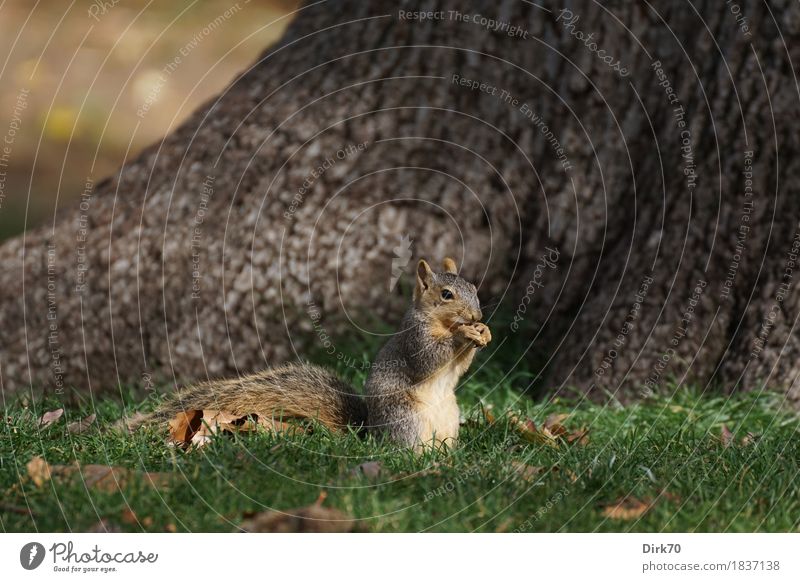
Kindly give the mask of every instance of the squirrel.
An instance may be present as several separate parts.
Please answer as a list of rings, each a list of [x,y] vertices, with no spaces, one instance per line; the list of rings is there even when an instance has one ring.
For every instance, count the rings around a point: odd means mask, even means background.
[[[445,258],[442,272],[434,272],[424,258],[418,262],[413,300],[402,321],[401,329],[387,341],[372,364],[365,386],[365,398],[360,397],[352,387],[324,368],[306,363],[289,364],[233,379],[207,381],[179,390],[152,414],[138,422],[136,426],[172,418],[181,411],[212,409],[243,416],[255,414],[263,418],[281,417],[315,419],[333,431],[349,427],[367,431],[418,452],[430,447],[455,444],[459,430],[459,411],[454,390],[475,357],[476,351],[491,342],[490,330],[481,320],[482,314],[475,286],[458,276],[455,261]]]

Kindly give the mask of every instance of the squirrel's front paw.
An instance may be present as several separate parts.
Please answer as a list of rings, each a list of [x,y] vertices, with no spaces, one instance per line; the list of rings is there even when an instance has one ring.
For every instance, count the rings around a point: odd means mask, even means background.
[[[491,340],[491,334],[488,326],[482,323],[476,323],[472,324],[466,324],[459,327],[459,333],[467,340],[473,343],[478,347],[485,347]]]

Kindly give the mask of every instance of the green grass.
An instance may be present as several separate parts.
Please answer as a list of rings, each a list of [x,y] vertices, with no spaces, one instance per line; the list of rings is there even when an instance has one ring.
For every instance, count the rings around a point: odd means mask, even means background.
[[[291,436],[260,433],[221,437],[200,450],[185,452],[166,446],[157,434],[144,431],[131,436],[105,430],[124,413],[121,402],[109,400],[66,410],[70,421],[96,411],[99,420],[87,434],[69,435],[64,419],[45,429],[37,429],[36,420],[43,411],[61,406],[51,399],[28,409],[19,403],[7,405],[0,441],[0,523],[4,531],[84,531],[101,521],[123,531],[234,531],[246,516],[268,509],[287,510],[312,504],[325,490],[324,506],[339,509],[357,519],[357,530],[374,532],[453,531],[797,531],[800,523],[798,418],[779,409],[781,397],[768,393],[739,395],[732,398],[703,396],[684,388],[672,396],[625,408],[553,399],[542,403],[519,394],[531,374],[519,373],[504,378],[505,365],[483,354],[458,395],[468,421],[462,428],[462,441],[455,450],[416,457],[375,440],[324,432]],[[25,463],[38,454],[52,464],[104,464],[171,474],[169,485],[155,489],[135,477],[114,493],[87,488],[79,478],[57,477],[39,488],[28,477]],[[564,423],[568,428],[589,427],[589,443],[552,447],[527,442],[503,417],[490,425],[475,406],[482,401],[494,405],[494,411],[515,410],[541,423],[553,411],[571,414]],[[637,519],[613,520],[604,516],[602,508],[625,496],[656,500],[651,509]],[[723,423],[739,438],[749,432],[759,435],[753,444],[724,447],[718,439]],[[362,462],[380,460],[383,472],[375,479],[351,470]],[[551,469],[526,480],[514,470],[520,463]],[[158,403],[157,395],[142,402],[129,396],[128,409],[149,410]],[[363,381],[364,372],[340,365],[340,371],[355,382]]]

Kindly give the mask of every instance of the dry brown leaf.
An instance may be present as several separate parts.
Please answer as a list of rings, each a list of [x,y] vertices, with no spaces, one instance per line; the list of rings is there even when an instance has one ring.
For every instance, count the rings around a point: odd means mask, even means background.
[[[751,432],[748,432],[745,437],[741,438],[741,446],[748,446],[754,443],[758,440],[759,436]]]
[[[295,532],[316,533],[333,533],[352,532],[355,527],[355,522],[351,517],[336,509],[323,507],[318,503],[306,507],[287,510],[286,512],[270,511],[261,512],[240,524],[243,530],[249,532],[271,532],[290,533]]]
[[[544,424],[544,428],[548,429],[553,435],[561,437],[567,435],[569,431],[562,425],[562,421],[569,417],[569,414],[563,413],[553,413],[547,417]]]
[[[39,421],[39,426],[43,428],[51,425],[57,421],[63,416],[64,412],[63,408],[58,409],[46,412],[43,414]]]
[[[85,418],[74,422],[67,425],[68,431],[73,434],[80,434],[88,430],[95,421],[96,419],[96,414],[93,413]]]
[[[218,410],[209,409],[183,411],[179,413],[169,421],[170,442],[184,448],[191,446],[196,448],[201,447],[210,442],[212,436],[224,432],[245,432],[252,431],[262,428],[275,432],[307,431],[311,429],[291,422],[264,418],[259,418],[257,414],[238,415]]]
[[[137,525],[139,522],[138,518],[136,514],[133,510],[127,507],[121,512],[121,521],[127,524],[132,525]]]
[[[655,503],[652,499],[648,498],[641,500],[633,496],[630,496],[620,499],[613,504],[604,507],[602,512],[603,516],[611,519],[627,521],[637,519],[643,516],[646,512],[652,508]]]
[[[141,519],[138,516],[130,507],[126,507],[122,512],[121,517],[121,522],[131,525],[140,525],[146,527],[151,527],[153,524],[153,517],[147,516]]]
[[[514,472],[520,476],[524,480],[530,482],[535,481],[546,469],[541,466],[536,466],[518,461],[512,461],[511,465]]]
[[[43,459],[37,456],[27,463],[26,467],[28,475],[37,487],[42,487],[44,483],[50,480],[51,476],[51,472],[49,464]]]
[[[191,439],[202,425],[202,411],[198,410],[180,411],[173,419],[168,422],[170,436],[170,440],[176,443],[186,444],[191,443]]]
[[[724,447],[728,447],[733,444],[734,438],[733,434],[724,423],[721,428],[720,439]]]
[[[381,461],[370,461],[358,465],[351,470],[350,473],[355,476],[359,475],[363,475],[371,479],[379,477],[383,468]]]
[[[570,433],[566,437],[566,439],[569,444],[576,443],[583,446],[589,443],[588,435],[589,429],[584,427]]]
[[[573,483],[577,482],[578,476],[572,470],[567,468],[563,469],[556,465],[551,468],[552,473],[558,473],[563,472],[569,479]]]
[[[80,475],[87,488],[108,492],[113,492],[131,482],[141,479],[153,486],[157,487],[164,486],[169,478],[169,474],[148,472],[142,473],[119,467],[112,467],[104,465],[51,465],[40,457],[34,457],[27,465],[28,475],[37,487],[41,487],[55,476],[64,477],[76,475]]]
[[[508,417],[515,428],[526,441],[533,443],[546,445],[554,448],[558,446],[556,437],[547,427],[543,426],[540,429],[531,419],[521,419],[513,414]]]

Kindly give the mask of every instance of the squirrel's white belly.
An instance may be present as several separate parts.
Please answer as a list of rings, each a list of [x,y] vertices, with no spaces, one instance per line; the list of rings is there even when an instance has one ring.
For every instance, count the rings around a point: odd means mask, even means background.
[[[454,365],[449,368],[437,374],[429,380],[419,385],[415,391],[417,402],[417,413],[419,417],[419,441],[424,444],[430,444],[437,445],[448,440],[452,441],[458,438],[459,424],[459,410],[454,392],[460,376]]]

